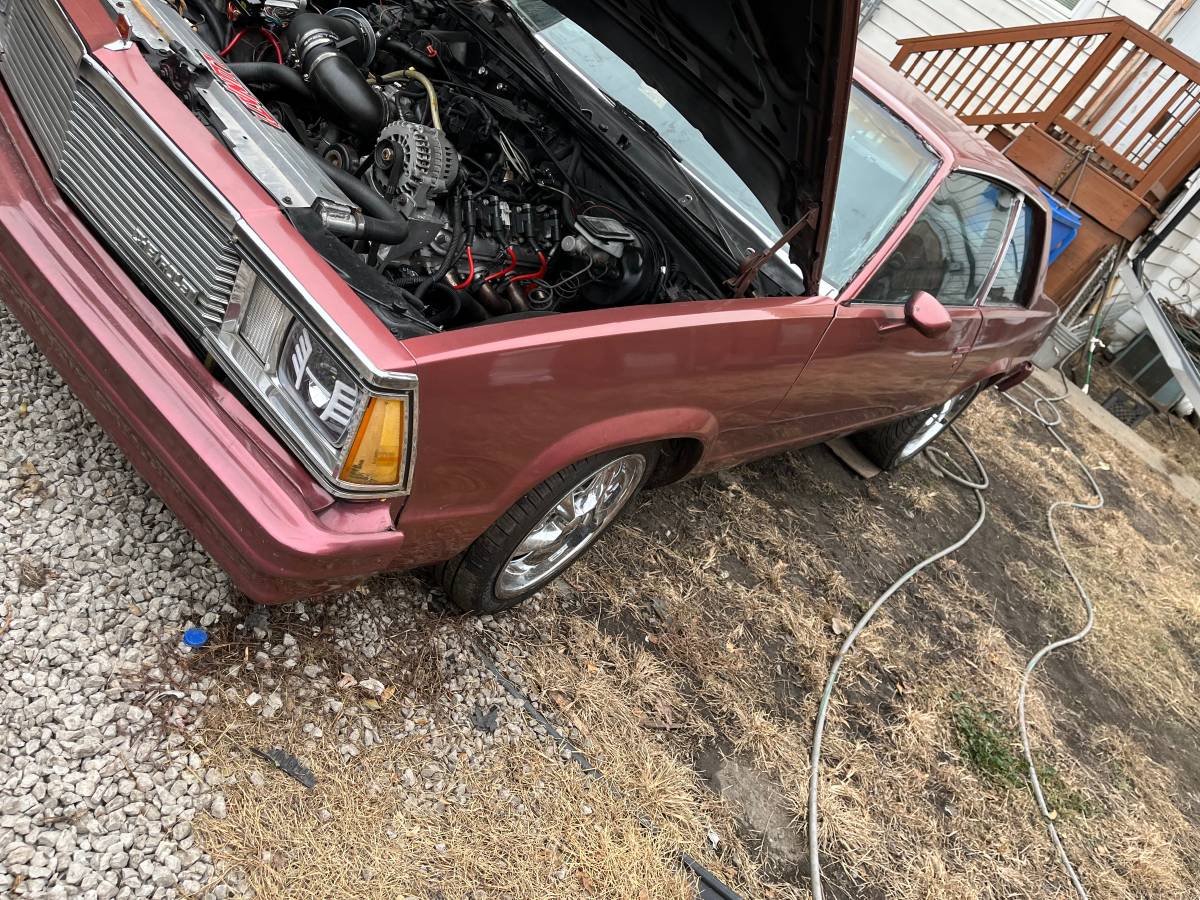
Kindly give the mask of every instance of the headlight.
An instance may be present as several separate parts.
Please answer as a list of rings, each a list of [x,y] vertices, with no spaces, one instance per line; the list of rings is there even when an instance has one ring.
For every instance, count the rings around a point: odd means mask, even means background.
[[[296,322],[292,327],[281,353],[279,369],[280,381],[289,393],[307,413],[334,445],[340,446],[365,397],[365,391],[361,390],[345,365],[339,362],[303,324]]]
[[[321,332],[300,318],[267,278],[244,261],[236,277],[222,328],[210,334],[214,350],[251,400],[272,422],[279,437],[290,446],[333,494],[344,497],[379,497],[404,492],[409,478],[415,425],[415,376],[375,371],[334,331]]]

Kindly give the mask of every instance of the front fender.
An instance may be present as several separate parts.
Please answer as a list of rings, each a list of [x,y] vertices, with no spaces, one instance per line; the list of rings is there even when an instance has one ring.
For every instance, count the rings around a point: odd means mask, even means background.
[[[613,417],[587,425],[565,435],[547,447],[530,464],[529,468],[504,487],[505,509],[535,486],[556,472],[579,460],[602,452],[667,440],[690,439],[699,441],[706,455],[715,442],[718,432],[717,418],[710,411],[694,407],[678,407],[645,410]]]
[[[719,428],[715,414],[699,407],[658,407],[608,417],[549,438],[544,430],[539,428],[539,440],[527,435],[522,444],[523,461],[518,465],[497,465],[503,454],[480,453],[477,468],[451,464],[444,469],[445,480],[432,488],[432,498],[415,489],[406,506],[400,524],[408,537],[406,552],[414,565],[438,562],[460,553],[530,490],[567,466],[598,453],[667,440],[686,439],[698,441],[706,453],[715,443]],[[443,501],[448,495],[457,498],[451,506]],[[426,458],[422,465],[437,465]]]

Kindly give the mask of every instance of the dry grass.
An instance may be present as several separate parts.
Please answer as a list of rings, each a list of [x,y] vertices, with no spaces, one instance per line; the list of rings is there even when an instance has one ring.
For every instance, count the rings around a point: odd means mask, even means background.
[[[1058,566],[1042,520],[1049,499],[1088,492],[1072,460],[996,401],[986,401],[967,426],[999,484],[991,496],[993,522],[978,541],[1000,557],[977,559],[969,550],[920,577],[868,631],[846,666],[827,741],[822,807],[825,848],[843,887],[893,897],[1040,896],[1066,887],[1025,787],[994,782],[973,768],[956,741],[953,712],[965,701],[1012,724],[1019,672],[1033,647],[1083,621],[1079,602]],[[690,703],[697,717],[666,738],[684,765],[696,762],[695,741],[710,741],[726,755],[749,761],[773,780],[802,830],[808,748],[817,692],[836,642],[834,617],[849,622],[904,565],[966,529],[974,501],[921,473],[906,473],[887,486],[890,499],[855,490],[806,500],[815,485],[799,455],[695,486],[672,510],[647,512],[623,528],[621,535],[570,579],[591,605],[605,611],[625,634],[646,630],[656,653],[685,678],[677,704]],[[1199,633],[1200,593],[1189,516],[1157,479],[1126,460],[1101,436],[1089,432],[1088,462],[1108,474],[1119,463],[1125,480],[1111,510],[1092,516],[1068,513],[1065,533],[1073,559],[1101,608],[1096,633],[1075,661],[1110,692],[1122,692],[1151,720],[1162,717],[1189,728],[1198,708],[1196,656],[1172,634]],[[1113,710],[1089,708],[1090,696],[1048,694],[1043,676],[1029,706],[1041,768],[1048,772],[1070,841],[1095,897],[1191,896],[1197,893],[1200,835],[1177,806],[1179,786],[1129,732],[1135,723],[1103,724]],[[588,622],[562,616],[557,623],[576,660],[589,658]],[[1112,731],[1125,735],[1131,762],[1119,778],[1094,768],[1096,760],[1111,758]],[[1162,531],[1157,540],[1138,531],[1122,508],[1127,504],[1156,519]],[[938,517],[943,539],[906,530],[904,523]],[[631,581],[629,559],[647,560],[652,579]],[[658,621],[647,592],[668,600],[669,620]],[[612,709],[621,694],[590,694],[597,709]],[[1001,624],[1019,614],[1028,621],[1016,634]],[[1017,753],[1012,727],[1002,733]]]
[[[974,499],[918,467],[870,485],[854,481],[815,449],[655,493],[570,575],[553,600],[508,619],[493,636],[550,716],[569,730],[606,775],[591,781],[530,731],[457,775],[466,799],[448,782],[444,809],[418,810],[407,804],[402,772],[428,762],[418,741],[389,740],[344,764],[332,744],[293,732],[281,741],[304,745],[321,782],[311,793],[273,771],[259,788],[244,779],[261,762],[236,748],[281,737],[232,704],[211,721],[202,746],[208,757],[244,777],[229,792],[229,818],[202,824],[208,848],[269,896],[672,897],[691,890],[675,864],[677,849],[695,854],[748,897],[807,897],[802,855],[792,854],[788,835],[763,833],[758,798],[717,790],[724,759],[756,772],[796,843],[803,844],[809,745],[818,692],[841,632],[901,570],[964,531],[974,517]],[[1043,521],[1049,500],[1087,491],[1070,458],[998,400],[984,399],[966,425],[994,478],[989,525],[965,550],[922,574],[883,611],[846,662],[827,733],[821,806],[823,850],[833,897],[974,898],[1069,896],[1067,886],[1014,759],[1015,690],[1026,658],[1045,640],[1072,630],[1083,614],[1056,561]],[[1083,424],[1068,423],[1068,438],[1083,442],[1109,496],[1110,510],[1062,516],[1067,549],[1098,605],[1097,629],[1088,643],[1047,666],[1029,698],[1033,739],[1066,842],[1095,900],[1200,896],[1200,760],[1194,760],[1194,730],[1200,723],[1200,545],[1190,528],[1197,511],[1180,505],[1163,482]],[[964,739],[966,727],[982,730],[979,742]]]
[[[316,898],[390,898],[421,896],[541,898],[564,897],[687,897],[691,887],[674,862],[678,833],[670,828],[654,834],[639,825],[636,806],[563,761],[542,742],[530,737],[495,750],[482,768],[464,768],[453,777],[439,776],[430,791],[439,801],[433,808],[418,808],[405,781],[406,770],[420,778],[423,767],[435,760],[415,737],[385,741],[345,763],[329,741],[310,746],[304,756],[319,781],[311,791],[245,752],[245,746],[304,745],[306,737],[293,727],[288,735],[247,715],[206,749],[207,756],[241,778],[225,788],[230,816],[204,822],[204,840],[217,862],[249,872],[251,885],[259,897]],[[675,771],[645,774],[660,779],[659,794],[685,789]],[[259,785],[248,779],[251,771],[263,776]]]

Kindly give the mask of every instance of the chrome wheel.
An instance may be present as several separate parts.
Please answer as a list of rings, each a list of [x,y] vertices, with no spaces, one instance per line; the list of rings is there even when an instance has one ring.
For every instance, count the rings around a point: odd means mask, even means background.
[[[565,493],[520,542],[496,578],[495,594],[498,599],[510,599],[539,586],[559,573],[584,551],[615,518],[635,494],[646,469],[646,457],[635,453],[612,460],[583,479]]]
[[[932,411],[916,432],[905,445],[897,458],[897,462],[904,462],[917,455],[943,431],[953,420],[957,414],[972,398],[972,392],[966,392],[952,398],[940,407]]]

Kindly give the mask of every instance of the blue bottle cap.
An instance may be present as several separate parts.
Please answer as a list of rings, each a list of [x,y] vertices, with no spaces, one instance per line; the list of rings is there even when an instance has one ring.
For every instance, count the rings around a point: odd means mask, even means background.
[[[206,630],[198,627],[186,629],[183,636],[183,643],[187,646],[193,648],[201,647],[208,642],[208,634]]]

